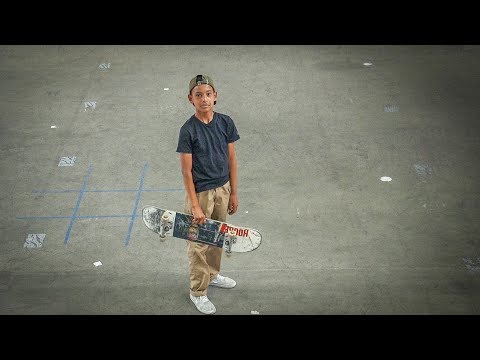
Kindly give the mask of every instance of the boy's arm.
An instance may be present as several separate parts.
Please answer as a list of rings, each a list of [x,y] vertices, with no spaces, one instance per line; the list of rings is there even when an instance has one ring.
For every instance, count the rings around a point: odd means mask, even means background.
[[[197,198],[193,181],[192,168],[192,153],[180,153],[181,168],[184,185],[190,201],[192,205],[192,213],[194,218],[193,222],[196,223],[202,224],[206,222],[206,218],[200,206]]]
[[[232,215],[237,211],[238,207],[237,183],[237,163],[235,151],[235,147],[234,142],[228,143],[228,156],[230,176],[230,182],[231,190],[229,202],[228,207],[228,214]]]

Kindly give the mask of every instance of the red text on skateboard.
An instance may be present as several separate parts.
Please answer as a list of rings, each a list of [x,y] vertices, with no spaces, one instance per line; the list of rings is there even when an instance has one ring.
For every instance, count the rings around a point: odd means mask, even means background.
[[[237,236],[241,237],[245,237],[248,236],[248,230],[246,229],[241,229],[230,226],[229,226],[226,224],[222,224],[220,231],[224,233],[228,233],[230,229],[236,230],[235,231]]]

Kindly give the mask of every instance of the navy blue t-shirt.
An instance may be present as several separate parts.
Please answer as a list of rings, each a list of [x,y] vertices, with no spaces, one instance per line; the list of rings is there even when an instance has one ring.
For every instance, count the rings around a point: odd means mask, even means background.
[[[229,179],[228,143],[234,142],[240,138],[238,132],[232,119],[226,115],[215,112],[213,118],[209,124],[205,124],[193,115],[184,124],[180,130],[177,148],[178,153],[192,153],[192,169],[193,179],[196,193],[216,188],[225,184]]]

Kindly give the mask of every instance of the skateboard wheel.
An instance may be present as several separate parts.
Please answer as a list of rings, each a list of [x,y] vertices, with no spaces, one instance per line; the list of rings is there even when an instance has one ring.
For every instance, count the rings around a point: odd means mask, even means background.
[[[231,247],[232,241],[231,243],[230,238],[226,238],[224,242],[224,249],[227,256],[230,256],[231,254]]]

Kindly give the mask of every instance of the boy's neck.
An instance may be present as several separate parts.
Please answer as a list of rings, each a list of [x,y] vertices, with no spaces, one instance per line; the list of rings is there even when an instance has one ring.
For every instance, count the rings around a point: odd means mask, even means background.
[[[203,113],[196,112],[195,116],[201,121],[206,124],[210,123],[213,119],[214,113],[212,110],[211,112]]]

